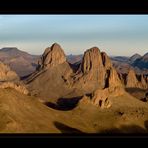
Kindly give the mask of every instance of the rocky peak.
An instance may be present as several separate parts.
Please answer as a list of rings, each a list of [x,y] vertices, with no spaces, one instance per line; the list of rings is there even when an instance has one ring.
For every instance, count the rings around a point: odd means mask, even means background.
[[[128,88],[137,88],[146,89],[148,88],[148,84],[147,77],[146,75],[142,74],[137,75],[134,70],[133,68],[130,68],[129,72],[127,73],[129,74],[121,74],[120,72],[120,80],[121,80],[123,85]]]
[[[133,54],[135,55],[131,56],[129,60],[133,61],[139,58],[141,58],[141,55],[140,55],[136,53],[137,54]]]
[[[85,94],[92,94],[92,97],[89,99],[92,100],[92,104],[99,106],[103,108],[109,108],[111,104],[109,100],[110,94],[115,95],[120,95],[123,88],[121,84],[121,82],[118,75],[116,71],[113,67],[111,62],[110,59],[105,52],[100,52],[99,48],[95,47],[89,49],[84,52],[84,57],[83,55],[82,61],[76,68],[75,70],[71,71],[72,66],[76,65],[72,65],[69,69],[69,64],[67,67],[62,73],[62,76],[61,74],[61,70],[62,72],[63,68],[59,69],[60,67],[61,66],[66,65],[66,58],[64,53],[60,46],[57,44],[53,44],[51,47],[47,48],[42,56],[40,64],[41,68],[52,67],[61,64],[61,65],[55,68],[51,68],[48,72],[48,70],[43,73],[42,76],[38,74],[43,71],[37,71],[33,77],[31,77],[31,84],[35,89],[37,84],[41,82],[45,81],[49,75],[50,73],[52,77],[52,71],[56,70],[55,71],[55,75],[58,75],[55,80],[59,80],[62,82],[60,82],[70,94],[71,95],[75,96],[75,95],[79,94],[79,96],[86,95],[82,101],[87,102],[87,95]],[[47,89],[47,93],[48,95],[49,87],[48,82],[47,81],[45,89]],[[39,75],[39,78],[38,81],[36,77],[35,81],[33,78]],[[52,78],[47,80],[52,80]],[[34,84],[32,83],[35,82]],[[39,93],[42,91],[38,92]],[[48,96],[49,97],[50,93]]]
[[[135,71],[131,68],[129,71],[128,75],[127,76],[126,83],[126,87],[132,87],[130,88],[134,87],[138,87],[139,89],[140,85],[139,82],[136,76]]]
[[[91,70],[97,68],[99,68],[99,64],[101,68],[103,66],[102,61],[101,53],[100,52],[99,48],[95,47],[92,48],[87,50],[84,54],[81,66],[81,69],[83,73],[87,73]]]
[[[56,43],[55,43],[50,47],[46,48],[39,62],[39,67],[38,67],[39,69],[52,67],[58,65],[58,64],[62,64],[62,63],[66,62],[66,57],[64,52],[60,45]]]
[[[82,61],[78,70],[76,73],[75,77],[75,81],[77,82],[79,86],[81,85],[88,88],[86,89],[88,90],[92,90],[90,89],[96,85],[98,85],[99,88],[104,88],[105,84],[104,85],[105,70],[102,61],[101,53],[99,49],[100,48],[94,47],[90,49],[89,49],[84,52],[84,55]]]
[[[118,75],[116,71],[113,67],[111,62],[110,59],[105,52],[100,52],[99,48],[95,47],[92,48],[87,50],[84,54],[82,62],[79,69],[76,74],[74,78],[76,84],[85,89],[85,90],[89,90],[94,91],[97,89],[103,89],[108,88],[111,92],[115,90],[119,90],[116,88],[121,87],[122,89],[122,85]]]
[[[122,84],[117,72],[113,66],[110,70],[109,81],[109,86],[111,89],[117,87],[122,87]]]

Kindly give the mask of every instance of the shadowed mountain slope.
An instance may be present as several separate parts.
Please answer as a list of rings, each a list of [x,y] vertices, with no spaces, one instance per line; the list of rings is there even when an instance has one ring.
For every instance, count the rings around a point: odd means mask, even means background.
[[[1,61],[6,64],[20,76],[22,77],[31,73],[34,72],[38,63],[37,64],[39,57],[40,56],[32,55],[31,55],[26,52],[20,50],[14,47],[8,47],[0,49],[0,61]]]
[[[125,94],[119,97],[111,97],[110,99],[114,105],[111,108],[104,110],[95,106],[88,102],[88,103],[84,102],[83,100],[78,102],[76,107],[68,111],[64,111],[53,109],[39,102],[37,98],[24,95],[19,93],[12,89],[0,89],[0,132],[3,133],[104,133],[104,131],[112,131],[113,134],[119,131],[114,132],[112,129],[120,129],[119,133],[133,133],[138,131],[139,133],[147,132],[147,126],[146,121],[148,118],[148,109],[147,104],[141,101],[134,98],[128,94]],[[125,129],[121,127],[127,127]],[[138,128],[133,127],[139,127],[139,131]]]

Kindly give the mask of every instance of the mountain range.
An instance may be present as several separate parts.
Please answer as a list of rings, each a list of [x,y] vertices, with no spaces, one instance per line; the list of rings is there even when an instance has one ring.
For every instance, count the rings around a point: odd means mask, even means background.
[[[32,55],[26,52],[20,50],[15,47],[7,47],[0,49],[0,61],[1,61],[6,64],[9,65],[12,70],[16,71],[17,74],[21,77],[28,76],[26,75],[30,74],[35,71],[36,67],[37,67],[38,61],[41,55]],[[128,73],[129,69],[132,67],[135,71],[138,74],[145,73],[143,74],[148,74],[148,53],[147,53],[142,56],[141,55],[137,53],[130,57],[124,56],[118,56],[110,57],[113,64],[113,65],[119,73]],[[69,63],[74,64],[80,64],[82,60],[83,55],[82,54],[78,55],[73,55],[71,54],[66,56]]]
[[[137,54],[131,57],[124,57],[120,56],[111,58],[97,47],[93,47],[85,51],[83,55],[72,56],[74,55],[66,56],[62,47],[57,42],[46,48],[41,56],[35,56],[21,51],[16,48],[4,48],[0,50],[0,60],[1,58],[0,68],[0,132],[5,133],[136,133],[147,133],[148,131],[148,80],[148,76],[143,71],[147,69],[147,54],[141,56]],[[130,65],[126,72],[123,70],[125,69],[124,64]],[[141,73],[137,73],[135,66],[140,69]],[[146,63],[146,64],[139,68],[141,62]],[[123,69],[118,68],[118,63]]]
[[[128,73],[130,68],[133,68],[137,74],[148,74],[148,53],[147,53],[142,56],[136,53],[135,55],[134,53],[134,55],[130,57],[126,56],[112,56],[110,57],[113,64],[113,65],[119,73]],[[77,63],[81,62],[82,56],[83,55],[68,55],[67,57],[69,62],[72,63],[76,63],[77,61]]]
[[[122,73],[127,73],[131,67],[134,69],[137,74],[148,74],[148,53],[147,53],[142,56],[136,53],[137,54],[132,55],[134,56],[128,57],[113,57],[111,58],[113,63],[117,70],[118,71]]]

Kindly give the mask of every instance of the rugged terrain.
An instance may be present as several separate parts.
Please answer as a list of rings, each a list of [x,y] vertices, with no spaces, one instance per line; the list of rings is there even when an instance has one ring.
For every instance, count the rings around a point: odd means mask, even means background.
[[[144,74],[137,74],[134,68],[130,67],[126,73],[120,73],[115,67],[108,55],[97,47],[93,47],[85,51],[81,61],[75,60],[75,62],[69,61],[60,45],[55,42],[51,47],[47,47],[37,63],[36,68],[30,72],[28,76],[24,77],[23,81],[19,78],[18,74],[5,64],[1,63],[0,76],[1,80],[0,87],[0,132],[3,133],[108,133],[148,133],[148,77]],[[132,64],[137,58],[141,60],[141,56],[137,55],[130,58],[120,58],[124,62],[130,60]],[[115,58],[120,60],[119,56]]]
[[[147,76],[148,72],[148,66],[147,68],[148,62],[148,53],[147,53],[142,56],[136,53],[137,54],[132,55],[131,57],[123,56],[110,56],[110,58],[114,67],[115,67],[118,73],[125,73],[127,74],[131,68],[134,69],[135,73],[138,74],[146,74]],[[73,64],[76,63],[81,63],[82,59],[83,56],[81,55],[68,55],[67,58],[68,61]]]
[[[132,55],[134,56],[129,57],[119,56],[115,57],[111,57],[113,64],[116,69],[118,73],[128,73],[131,68],[134,69],[135,73],[138,74],[146,74],[147,76],[148,72],[148,66],[147,68],[148,62],[148,53],[147,53],[142,56],[136,53],[137,54]]]
[[[148,110],[147,103],[141,101],[136,99],[128,94],[127,93],[119,97],[111,97],[110,100],[112,103],[112,107],[107,109],[99,108],[88,102],[87,103],[83,100],[80,100],[78,104],[74,107],[67,110],[61,108],[45,105],[38,101],[37,97],[32,97],[24,95],[15,91],[11,89],[0,89],[0,114],[1,118],[0,123],[0,132],[3,133],[113,133],[146,133],[148,128]]]
[[[66,57],[63,50],[59,45],[55,43],[49,48],[45,49],[45,51],[42,56],[36,71],[32,75],[28,77],[25,81],[31,94],[42,98],[47,101],[51,101],[51,98],[55,100],[59,98],[67,98],[78,97],[91,93],[97,89],[103,89],[108,88],[110,92],[111,91],[115,91],[113,90],[116,89],[116,91],[122,87],[120,80],[116,71],[112,65],[107,55],[99,50],[96,46],[92,48],[87,50],[84,54],[81,64],[77,66],[69,64],[67,61]],[[58,89],[58,93],[56,93],[57,91]]]

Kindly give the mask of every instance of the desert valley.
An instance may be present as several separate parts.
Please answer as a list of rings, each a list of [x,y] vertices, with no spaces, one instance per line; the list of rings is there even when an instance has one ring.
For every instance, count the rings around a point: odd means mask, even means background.
[[[84,54],[78,55],[65,55],[63,47],[56,42],[45,49],[43,55],[32,55],[26,52],[20,50],[15,47],[11,48],[7,48],[7,47],[0,49],[0,120],[0,132],[3,133],[108,133],[148,133],[148,53],[141,55],[134,53],[132,57],[118,56],[108,56],[108,53],[101,51],[98,47],[94,47],[85,50]]]

